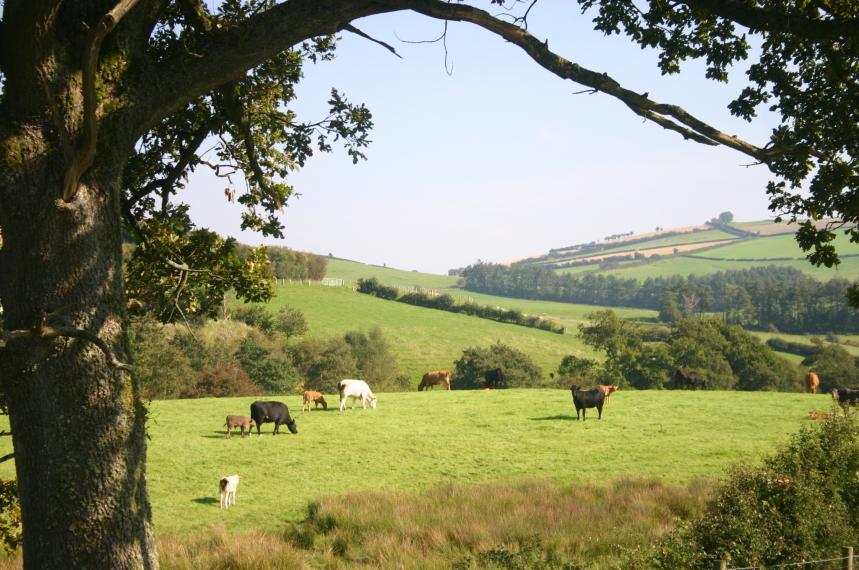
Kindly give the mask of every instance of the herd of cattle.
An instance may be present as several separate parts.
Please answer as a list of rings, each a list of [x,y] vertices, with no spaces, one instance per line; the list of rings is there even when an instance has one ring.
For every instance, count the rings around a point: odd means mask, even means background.
[[[226,417],[227,438],[231,438],[233,428],[240,427],[242,436],[252,435],[252,429],[256,426],[257,434],[261,437],[260,427],[265,423],[275,423],[273,434],[278,434],[280,425],[286,425],[292,434],[298,434],[296,422],[292,419],[285,404],[277,401],[254,401],[250,408],[250,417],[231,415]],[[578,419],[585,421],[587,408],[596,408],[600,420],[604,404],[610,401],[611,396],[619,387],[615,385],[601,385],[585,392],[580,386],[574,385],[570,388]],[[348,398],[352,397],[352,410],[357,400],[361,400],[363,408],[369,403],[371,408],[376,408],[377,399],[366,382],[361,380],[345,379],[338,384],[340,411],[344,410]],[[698,388],[708,389],[708,385],[698,372],[677,370],[674,377],[675,388],[683,389],[688,385],[692,391]],[[235,491],[241,476],[235,475],[219,479],[219,488],[221,496],[220,504],[223,509],[235,503]],[[450,391],[450,371],[443,370],[425,373],[418,387],[418,391],[423,391],[441,384]],[[846,414],[850,406],[859,407],[859,389],[837,388],[831,391],[832,398],[841,406]],[[499,367],[485,373],[483,390],[506,387],[504,373]],[[310,411],[310,405],[327,407],[323,394],[317,391],[304,391],[302,410]],[[807,393],[816,394],[820,378],[814,373],[808,373],[806,377]],[[810,412],[811,420],[830,419],[841,415]]]

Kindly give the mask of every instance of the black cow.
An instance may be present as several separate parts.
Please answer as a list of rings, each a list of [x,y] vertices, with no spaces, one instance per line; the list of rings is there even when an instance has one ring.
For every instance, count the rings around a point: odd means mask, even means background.
[[[836,388],[831,391],[833,400],[837,401],[846,414],[850,406],[859,407],[859,389]]]
[[[251,418],[255,421],[257,429],[258,435],[260,435],[260,428],[263,423],[270,422],[274,422],[275,426],[273,434],[279,434],[279,427],[284,424],[287,425],[291,433],[296,434],[298,433],[295,421],[291,418],[286,405],[280,402],[274,401],[256,401],[251,404],[250,411]]]
[[[485,373],[485,388],[504,388],[504,375],[502,369],[496,368],[497,369],[490,370]]]
[[[692,371],[677,370],[674,377],[675,387],[679,387],[681,390],[686,385],[690,386],[692,390],[696,389],[698,387],[707,388],[707,382],[701,377],[699,373]]]
[[[573,385],[571,388],[572,395],[577,414],[577,421],[581,410],[581,420],[586,422],[586,408],[597,408],[598,412],[598,419],[601,419],[601,414],[605,399],[605,393],[601,388],[596,388],[586,391],[581,391],[580,387]]]

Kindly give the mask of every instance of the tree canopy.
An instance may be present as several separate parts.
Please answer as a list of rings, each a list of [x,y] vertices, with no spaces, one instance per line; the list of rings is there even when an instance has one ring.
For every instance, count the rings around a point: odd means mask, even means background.
[[[589,70],[549,50],[549,42],[528,32],[529,2],[494,0],[482,7],[436,0],[227,0],[211,5],[195,0],[5,0],[0,23],[0,241],[0,295],[4,328],[0,333],[0,384],[9,404],[22,509],[25,567],[139,568],[157,566],[145,474],[146,416],[126,328],[129,312],[149,312],[164,320],[215,313],[230,288],[250,302],[270,297],[270,270],[262,249],[240,258],[233,243],[195,226],[180,196],[189,170],[209,167],[225,180],[224,199],[244,204],[243,226],[276,237],[282,230],[276,214],[295,192],[286,179],[312,152],[342,145],[352,160],[360,160],[373,121],[369,110],[332,89],[327,117],[299,119],[289,108],[303,63],[330,58],[338,33],[350,32],[375,42],[351,22],[386,12],[409,10],[436,20],[469,22],[519,47],[548,72],[619,100],[633,112],[696,143],[732,148],[767,166],[778,177],[769,187],[773,210],[792,218],[840,218],[847,225],[857,222],[857,87],[855,79],[859,5],[845,0],[790,2],[781,0],[579,1],[601,31],[627,34],[636,42],[659,49],[662,73],[676,73],[685,59],[702,58],[710,78],[724,82],[731,65],[751,55],[748,36],[758,36],[762,48],[749,70],[749,82],[730,107],[734,115],[752,121],[759,105],[770,105],[783,119],[768,141],[745,142],[707,124],[672,102],[658,102],[611,78],[606,70]],[[837,264],[832,227],[817,230],[807,222],[797,236],[814,263]],[[122,264],[123,233],[138,243],[126,271]],[[851,300],[859,306],[859,286],[853,285]]]

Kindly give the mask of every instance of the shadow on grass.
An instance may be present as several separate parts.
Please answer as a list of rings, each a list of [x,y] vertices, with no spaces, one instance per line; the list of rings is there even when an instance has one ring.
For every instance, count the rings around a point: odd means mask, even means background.
[[[201,498],[192,499],[192,503],[193,502],[200,504],[219,504],[220,502],[219,498],[211,497],[203,497]]]
[[[573,420],[574,422],[578,418],[567,415],[557,415],[555,416],[544,417],[532,418],[528,418],[532,421],[552,421],[563,420],[568,421]]]

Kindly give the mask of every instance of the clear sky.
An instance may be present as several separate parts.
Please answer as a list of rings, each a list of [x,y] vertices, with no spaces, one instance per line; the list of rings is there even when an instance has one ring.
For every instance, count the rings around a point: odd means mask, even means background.
[[[335,60],[307,66],[294,106],[300,120],[313,121],[325,116],[329,91],[334,86],[351,101],[366,104],[373,114],[374,127],[366,160],[355,165],[340,147],[330,154],[319,153],[288,180],[302,196],[292,199],[281,218],[286,227],[284,240],[269,240],[256,233],[239,231],[241,207],[225,202],[224,181],[199,171],[180,199],[190,204],[196,223],[249,244],[267,243],[407,270],[440,273],[481,260],[501,262],[615,234],[699,224],[727,210],[740,222],[772,218],[764,188],[772,176],[764,166],[746,167],[753,160],[730,149],[700,145],[642,119],[618,101],[604,94],[572,94],[585,88],[550,74],[511,44],[471,24],[451,23],[448,27],[446,72],[444,45],[402,43],[438,38],[445,24],[416,14],[401,13],[356,20],[354,26],[396,48],[402,59],[366,39],[344,31]],[[551,51],[589,69],[607,73],[624,86],[657,102],[676,104],[724,132],[763,147],[776,120],[766,113],[751,125],[730,115],[725,105],[745,86],[745,75],[738,68],[727,85],[703,79],[703,65],[688,62],[679,76],[663,77],[656,66],[656,52],[641,49],[624,36],[607,37],[592,29],[591,14],[581,15],[573,1],[542,0],[529,15],[529,32],[548,41]],[[477,5],[496,14],[502,10],[483,1]]]

